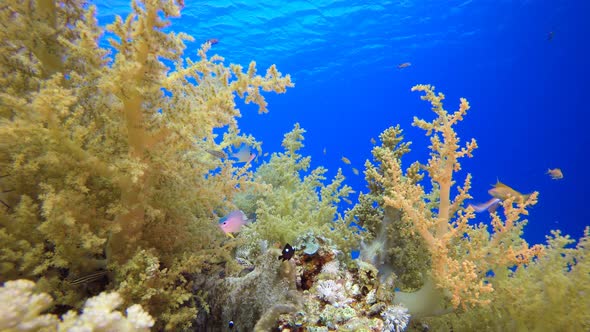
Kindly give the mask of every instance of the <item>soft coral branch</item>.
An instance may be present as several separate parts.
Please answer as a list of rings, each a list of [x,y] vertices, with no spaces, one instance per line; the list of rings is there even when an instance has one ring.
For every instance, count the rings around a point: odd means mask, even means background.
[[[520,232],[524,223],[518,221],[521,215],[527,215],[527,207],[536,203],[536,193],[527,200],[514,205],[514,200],[508,200],[504,203],[505,221],[496,214],[492,223],[494,232],[490,236],[481,225],[477,227],[470,225],[469,221],[475,218],[473,208],[463,208],[463,202],[470,197],[468,192],[471,187],[471,175],[466,176],[463,187],[459,187],[457,195],[451,200],[451,189],[454,183],[453,174],[461,169],[459,160],[466,156],[470,158],[478,143],[473,139],[462,147],[454,126],[463,119],[469,108],[467,100],[462,98],[458,110],[450,115],[443,107],[444,94],[436,93],[431,85],[417,85],[411,90],[425,92],[421,98],[430,102],[437,117],[429,122],[422,119],[414,118],[413,125],[425,130],[427,135],[431,137],[430,158],[424,168],[434,184],[434,188],[439,190],[438,201],[434,210],[429,209],[434,204],[428,204],[428,197],[419,183],[414,183],[404,176],[399,160],[392,155],[384,158],[386,172],[381,177],[375,177],[385,188],[383,197],[385,205],[398,209],[402,212],[402,217],[410,223],[415,231],[421,235],[429,249],[432,263],[430,276],[437,288],[443,290],[454,308],[488,303],[490,298],[486,295],[493,291],[493,286],[485,281],[486,273],[496,268],[503,268],[526,263],[541,251],[537,246],[530,248],[520,237]]]

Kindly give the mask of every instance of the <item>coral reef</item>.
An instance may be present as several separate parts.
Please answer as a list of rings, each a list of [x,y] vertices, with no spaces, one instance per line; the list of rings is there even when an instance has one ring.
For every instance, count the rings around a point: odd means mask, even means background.
[[[444,94],[435,94],[433,86],[417,85],[411,90],[424,92],[422,99],[430,102],[436,118],[430,122],[414,118],[414,126],[424,129],[431,138],[431,157],[426,165],[420,165],[433,183],[433,194],[426,194],[422,185],[415,180],[416,167],[409,169],[404,177],[399,158],[394,151],[389,150],[382,158],[382,162],[388,166],[381,172],[375,172],[373,168],[368,170],[369,176],[383,188],[383,205],[399,210],[401,219],[410,227],[410,231],[419,234],[430,255],[430,269],[423,279],[432,278],[434,285],[433,291],[443,291],[445,297],[427,296],[428,299],[444,298],[448,299],[452,307],[465,309],[470,306],[489,303],[492,299],[488,296],[493,290],[493,285],[486,281],[486,275],[491,271],[495,272],[503,269],[526,264],[541,253],[542,246],[529,247],[520,235],[525,222],[520,220],[520,215],[527,215],[527,207],[536,203],[537,193],[532,194],[526,201],[513,197],[503,202],[504,220],[496,213],[493,214],[492,226],[493,232],[489,233],[483,224],[473,226],[468,222],[475,218],[472,207],[464,207],[463,202],[469,198],[470,175],[465,179],[463,187],[457,187],[458,194],[451,201],[451,187],[454,183],[453,174],[461,169],[459,158],[470,156],[477,145],[473,139],[462,148],[453,127],[462,120],[469,108],[467,101],[461,98],[460,109],[450,115],[443,107]],[[432,305],[423,297],[419,301],[425,306]],[[415,292],[422,297],[426,292]],[[418,309],[424,316],[430,314]],[[445,308],[443,304],[432,308]]]
[[[143,332],[148,331],[154,324],[152,317],[144,311],[140,305],[133,305],[126,309],[126,316],[115,310],[124,302],[118,293],[102,293],[87,300],[80,315],[72,310],[62,316],[60,321],[55,315],[41,313],[50,308],[52,300],[50,296],[44,293],[38,294],[33,293],[35,285],[32,281],[20,279],[13,281],[8,281],[0,289],[0,331],[8,331],[83,331],[132,331]]]
[[[253,262],[254,268],[246,268],[235,277],[225,277],[210,287],[217,296],[211,299],[211,317],[222,316],[221,326],[209,321],[201,321],[201,329],[222,329],[224,322],[231,322],[237,331],[269,331],[273,330],[306,331],[401,331],[405,329],[410,317],[405,308],[392,304],[395,286],[391,278],[382,284],[377,277],[378,270],[370,264],[359,260],[346,265],[347,258],[327,239],[318,238],[314,241],[321,244],[314,253],[309,254],[303,249],[298,249],[291,260],[281,261],[277,259],[280,253],[279,249],[262,247],[258,250],[263,253]],[[294,242],[309,242],[309,234]]]
[[[403,307],[393,305],[393,297],[395,286],[392,278],[380,283],[377,269],[371,264],[358,260],[351,264],[343,264],[346,260],[340,255],[334,253],[335,248],[325,243],[316,253],[309,255],[302,251],[298,251],[294,261],[298,268],[298,290],[301,294],[301,302],[296,311],[281,315],[278,319],[279,329],[317,331],[337,330],[342,331],[402,331],[411,317]]]
[[[386,185],[381,179],[391,170],[392,164],[387,162],[393,158],[399,163],[404,155],[410,151],[410,142],[403,142],[403,130],[399,126],[387,128],[379,137],[381,144],[373,148],[372,153],[374,161],[365,163],[366,171],[366,180],[368,184],[369,193],[359,195],[359,201],[347,215],[347,218],[352,218],[367,231],[364,235],[364,242],[361,248],[361,259],[369,261],[379,267],[382,275],[386,276],[392,272],[397,276],[397,288],[408,291],[420,288],[423,284],[425,275],[430,267],[430,256],[422,238],[417,233],[413,232],[410,221],[401,217],[401,211],[390,206],[386,206],[384,200]],[[404,180],[413,183],[417,183],[423,179],[423,175],[418,172],[419,164],[414,162],[408,169]]]
[[[521,236],[529,208],[537,202],[538,193],[503,198],[500,209],[490,215],[489,225],[474,222],[474,209],[464,204],[470,197],[471,175],[467,175],[460,187],[453,188],[462,157],[471,157],[477,145],[474,139],[461,146],[455,129],[470,108],[463,98],[456,113],[448,113],[443,107],[444,96],[429,85],[414,86],[431,105],[436,118],[429,121],[415,118],[413,124],[430,136],[430,159],[424,164],[416,162],[403,171],[402,160],[410,148],[398,125],[383,132],[365,171],[369,192],[359,196],[358,204],[341,215],[337,205],[353,193],[340,171],[327,183],[325,167],[311,168],[311,159],[301,154],[304,130],[297,123],[283,140],[284,152],[276,152],[253,173],[250,162],[239,165],[226,156],[243,144],[260,152],[260,142],[240,132],[235,98],[257,105],[260,113],[269,111],[262,92],[282,93],[294,85],[273,66],[260,76],[253,61],[246,69],[210,55],[211,41],[200,46],[195,59],[184,58],[185,42],[192,38],[182,33],[165,32],[172,17],[179,16],[183,1],[163,0],[132,1],[133,13],[108,25],[110,49],[99,46],[105,30],[97,25],[95,8],[80,1],[12,0],[0,6],[0,182],[2,189],[0,221],[0,330],[17,330],[219,330],[232,327],[236,331],[301,330],[314,331],[386,331],[421,330],[428,326],[435,330],[590,330],[590,264],[588,258],[589,227],[575,248],[567,247],[574,241],[555,231],[546,245],[529,246]],[[240,208],[252,219],[231,239],[218,226],[219,217]],[[354,261],[350,253],[360,248],[360,259]],[[115,309],[127,306],[126,316]],[[287,256],[280,248],[292,248]]]
[[[57,325],[58,320],[56,315],[41,314],[51,306],[52,298],[47,294],[33,294],[34,282],[28,280],[20,279],[19,280],[9,281],[4,284],[0,289],[0,331],[11,330],[31,331],[40,330],[44,328],[48,329]]]
[[[231,275],[222,275],[215,279],[203,280],[204,288],[208,289],[210,296],[207,303],[208,308],[207,314],[199,317],[195,324],[196,330],[210,330],[214,331],[224,329],[231,321],[237,331],[265,331],[276,322],[276,317],[284,312],[293,311],[299,302],[296,286],[295,266],[292,261],[279,261],[280,250],[273,247],[268,248],[263,240],[257,250],[260,254],[243,257],[244,251],[238,251],[236,259],[240,261],[242,269]]]
[[[133,11],[127,18],[118,17],[107,27],[114,56],[98,45],[104,31],[97,25],[94,7],[84,5],[82,1],[39,1],[9,1],[0,8],[2,22],[0,52],[2,91],[0,95],[0,163],[2,187],[10,190],[1,199],[7,207],[0,212],[0,282],[23,277],[37,280],[39,289],[55,297],[57,312],[81,307],[85,299],[102,291],[120,289],[126,303],[140,303],[157,318],[156,328],[187,327],[205,295],[194,297],[191,279],[200,274],[215,274],[224,269],[223,262],[230,260],[231,245],[223,244],[224,237],[216,225],[217,216],[233,209],[232,196],[252,184],[248,167],[238,167],[229,160],[215,157],[206,151],[222,151],[244,143],[257,147],[253,137],[240,134],[236,119],[241,115],[235,104],[236,96],[259,106],[259,113],[268,111],[262,91],[283,92],[293,84],[272,65],[263,77],[257,74],[254,61],[245,71],[240,65],[225,66],[221,57],[207,55],[211,43],[202,44],[196,59],[183,59],[184,41],[192,39],[188,35],[165,32],[171,18],[179,15],[183,1],[132,1]],[[226,132],[221,139],[212,131],[222,127]],[[99,274],[105,276],[94,281],[86,276]],[[174,65],[173,71],[166,64]]]
[[[590,263],[590,228],[586,227],[584,235],[574,248],[570,246],[574,240],[555,231],[548,237],[543,256],[513,271],[509,270],[499,271],[489,280],[494,287],[494,299],[488,305],[478,307],[458,315],[447,315],[424,320],[433,330],[472,331],[476,330],[485,331],[586,331],[590,329]]]
[[[339,202],[353,193],[352,188],[344,183],[345,179],[340,170],[330,183],[324,184],[326,170],[323,166],[309,170],[311,160],[309,156],[303,156],[298,152],[303,146],[303,135],[305,131],[296,123],[293,130],[285,135],[282,144],[285,152],[272,154],[269,162],[261,163],[254,176],[254,181],[265,188],[253,188],[236,195],[235,202],[255,222],[241,233],[248,243],[256,243],[257,239],[265,239],[272,243],[295,244],[295,240],[305,233],[311,232],[315,235],[322,235],[337,244],[339,249],[348,253],[357,248],[360,237],[354,228],[350,228],[350,221],[343,220],[337,213],[337,207]]]

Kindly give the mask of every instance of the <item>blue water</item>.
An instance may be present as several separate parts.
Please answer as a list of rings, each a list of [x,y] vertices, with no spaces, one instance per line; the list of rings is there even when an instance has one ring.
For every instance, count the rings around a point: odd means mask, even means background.
[[[352,166],[362,170],[364,161],[370,157],[371,143],[385,128],[399,123],[405,128],[406,138],[413,141],[413,152],[404,159],[406,166],[415,160],[426,162],[428,141],[421,130],[411,127],[413,115],[432,120],[429,104],[420,100],[419,94],[410,92],[412,86],[419,83],[433,84],[447,96],[446,109],[455,111],[461,97],[467,98],[473,108],[457,129],[464,142],[475,136],[479,145],[474,158],[463,161],[463,171],[456,178],[461,184],[466,172],[473,174],[473,196],[476,203],[489,200],[487,190],[498,179],[522,192],[540,191],[540,202],[531,210],[524,237],[534,243],[544,242],[549,230],[558,228],[578,238],[590,219],[586,192],[590,186],[590,175],[585,161],[588,153],[590,116],[586,97],[590,75],[587,14],[590,10],[590,1],[506,0],[438,1],[287,1],[187,1],[181,18],[173,19],[170,30],[189,33],[196,41],[189,44],[185,55],[194,59],[199,45],[209,38],[219,39],[210,54],[218,53],[229,62],[245,65],[255,59],[261,73],[271,64],[276,64],[281,72],[291,74],[296,86],[283,95],[267,94],[270,113],[259,116],[252,105],[240,105],[244,115],[239,124],[242,130],[262,140],[264,152],[281,151],[282,136],[298,122],[307,130],[304,153],[312,156],[313,166],[326,166],[332,176],[342,167],[349,183],[357,192],[366,191],[363,176],[353,175]],[[131,10],[128,1],[112,1],[110,6],[101,1],[98,7],[99,24],[104,25],[113,21],[115,14],[125,15]],[[547,168],[563,169],[564,179],[555,182],[546,174]],[[410,61],[412,66],[399,70],[396,65]],[[486,213],[478,215],[478,221],[487,222],[489,218]],[[350,158],[352,165],[341,162],[342,155]]]

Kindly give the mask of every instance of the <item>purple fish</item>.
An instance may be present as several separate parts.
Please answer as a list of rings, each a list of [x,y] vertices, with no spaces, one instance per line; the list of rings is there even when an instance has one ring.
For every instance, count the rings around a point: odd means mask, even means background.
[[[234,210],[224,217],[220,219],[219,224],[220,228],[227,234],[231,236],[231,233],[239,232],[244,225],[249,221],[246,216],[242,211],[238,210]]]

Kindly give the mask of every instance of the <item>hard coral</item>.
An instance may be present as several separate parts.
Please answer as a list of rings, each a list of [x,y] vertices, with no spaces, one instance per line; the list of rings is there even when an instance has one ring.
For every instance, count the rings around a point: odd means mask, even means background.
[[[411,316],[409,314],[407,309],[401,306],[397,306],[393,305],[386,308],[381,314],[381,315],[385,321],[384,331],[393,332],[401,332],[405,330],[408,325]]]
[[[87,300],[81,315],[71,311],[62,317],[63,322],[59,326],[59,330],[65,330],[74,332],[79,331],[120,331],[135,331],[142,332],[149,331],[154,324],[152,317],[143,310],[141,306],[136,304],[129,307],[126,311],[126,316],[114,310],[124,302],[118,293],[102,293],[97,296]]]
[[[51,305],[52,299],[48,294],[34,294],[33,290],[35,286],[34,282],[28,280],[18,279],[20,280],[8,281],[0,289],[0,331],[7,331],[13,330],[18,331],[35,331],[45,328],[49,329],[51,328],[55,329],[58,321],[57,316],[42,313],[48,309]]]
[[[144,311],[140,305],[133,305],[128,308],[125,316],[114,310],[124,302],[118,293],[102,293],[97,296],[87,300],[81,314],[71,311],[62,316],[62,321],[58,320],[56,316],[41,313],[51,307],[52,298],[46,293],[36,294],[32,293],[35,285],[32,281],[20,279],[13,281],[8,281],[0,289],[0,330],[5,331],[98,331],[132,331],[143,332],[148,331],[154,324],[152,317]]]

